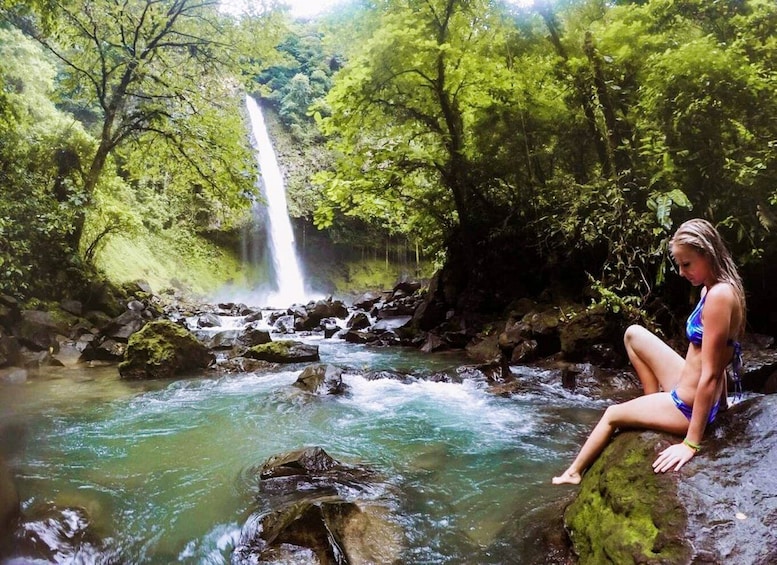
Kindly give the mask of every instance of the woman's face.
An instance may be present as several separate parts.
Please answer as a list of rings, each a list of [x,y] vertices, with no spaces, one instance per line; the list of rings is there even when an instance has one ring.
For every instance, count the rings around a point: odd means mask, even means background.
[[[680,275],[685,278],[694,286],[699,286],[703,284],[710,287],[714,282],[710,262],[708,258],[691,247],[686,245],[673,245],[672,250],[673,257],[678,267]]]

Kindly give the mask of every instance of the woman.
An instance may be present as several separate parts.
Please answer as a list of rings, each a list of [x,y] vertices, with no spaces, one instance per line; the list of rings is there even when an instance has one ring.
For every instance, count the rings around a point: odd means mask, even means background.
[[[553,484],[578,484],[584,472],[600,454],[616,429],[634,427],[662,431],[685,437],[682,441],[663,450],[653,464],[654,472],[677,471],[699,451],[706,425],[714,421],[717,412],[727,406],[725,368],[742,353],[738,340],[743,333],[745,318],[745,298],[742,283],[730,254],[716,229],[706,220],[694,219],[681,224],[670,242],[670,250],[681,274],[694,286],[703,286],[700,301],[687,321],[686,332],[690,342],[684,359],[656,336],[644,328],[635,325],[628,328],[624,337],[627,353],[642,383],[644,395],[627,402],[608,407],[570,467],[561,475],[553,478]]]

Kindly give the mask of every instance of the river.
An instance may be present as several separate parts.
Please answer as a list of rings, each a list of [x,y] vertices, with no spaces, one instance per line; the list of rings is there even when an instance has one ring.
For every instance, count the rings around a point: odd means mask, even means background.
[[[0,450],[13,471],[25,514],[44,504],[85,508],[100,542],[86,540],[63,542],[58,554],[38,562],[227,564],[252,501],[240,484],[243,472],[276,454],[306,446],[322,446],[334,459],[373,467],[389,478],[402,495],[401,525],[408,538],[405,563],[535,563],[543,560],[535,526],[555,515],[573,490],[550,486],[550,477],[566,466],[605,404],[565,390],[543,370],[517,366],[513,370],[533,386],[508,398],[491,394],[484,378],[458,370],[468,362],[456,354],[425,354],[405,348],[375,348],[308,336],[320,349],[321,360],[344,368],[348,395],[311,398],[292,385],[303,366],[284,366],[265,372],[216,376],[209,374],[173,380],[130,382],[119,379],[115,366],[91,367],[71,365],[34,376],[23,383],[0,383]],[[410,380],[364,379],[365,372],[382,370],[406,374]],[[38,536],[56,538],[53,525],[40,522]],[[5,564],[30,562],[19,556],[6,559]],[[448,379],[427,378],[434,375],[448,375]]]

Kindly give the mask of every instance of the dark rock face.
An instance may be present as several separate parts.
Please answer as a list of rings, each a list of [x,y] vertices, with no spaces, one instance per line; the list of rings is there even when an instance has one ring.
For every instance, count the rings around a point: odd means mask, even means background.
[[[777,475],[773,472],[777,465],[777,435],[774,424],[777,418],[777,396],[764,396],[745,401],[722,414],[706,434],[702,451],[678,473],[654,474],[651,465],[660,450],[679,440],[672,436],[650,432],[625,432],[616,437],[585,475],[578,496],[565,512],[565,522],[581,564],[622,563],[660,564],[723,563],[761,564],[777,562]]]
[[[369,469],[342,464],[331,457],[319,446],[273,456],[260,467],[249,471],[249,480],[256,482],[256,500],[259,506],[244,526],[232,557],[234,564],[251,564],[277,561],[328,565],[359,564],[399,564],[401,551],[404,547],[404,534],[391,516],[387,501],[381,498],[382,490],[377,475]]]
[[[122,378],[129,379],[156,378],[168,378],[181,373],[206,368],[213,360],[213,354],[188,331],[175,323],[165,320],[160,320],[148,324],[130,338],[125,355],[125,360],[119,364],[119,372]]]

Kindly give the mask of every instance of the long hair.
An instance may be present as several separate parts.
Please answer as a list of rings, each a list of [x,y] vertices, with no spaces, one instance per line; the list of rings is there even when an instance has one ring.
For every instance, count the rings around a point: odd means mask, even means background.
[[[731,285],[734,289],[742,310],[742,323],[738,332],[741,336],[745,326],[746,304],[744,288],[742,281],[732,257],[716,228],[709,221],[702,219],[692,219],[681,224],[670,241],[670,245],[686,245],[691,247],[709,260],[714,278],[718,282],[725,282]]]

